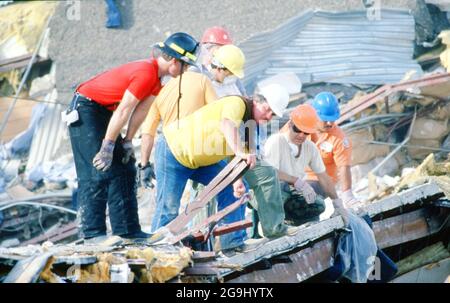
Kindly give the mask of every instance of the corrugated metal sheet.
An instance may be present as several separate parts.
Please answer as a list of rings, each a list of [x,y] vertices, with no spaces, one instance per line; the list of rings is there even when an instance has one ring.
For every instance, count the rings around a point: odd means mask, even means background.
[[[45,117],[41,121],[33,137],[32,145],[31,146],[28,160],[26,170],[29,171],[35,166],[43,163],[43,162],[55,160],[55,155],[62,143],[69,144],[68,140],[67,127],[61,119],[61,112],[67,108],[67,105],[55,104],[48,104]],[[55,88],[52,93],[46,96],[46,102],[57,102],[57,93]]]
[[[260,80],[281,72],[295,72],[304,83],[323,81],[338,83],[371,84],[378,84],[395,83],[401,80],[407,71],[414,70],[420,75],[423,73],[420,66],[413,60],[413,46],[415,34],[415,25],[413,16],[407,10],[382,9],[380,20],[369,20],[365,11],[339,12],[316,12],[308,11],[288,21],[273,31],[260,34],[249,39],[240,45],[246,55],[247,60],[246,65],[244,83],[249,91],[253,91],[256,83]]]

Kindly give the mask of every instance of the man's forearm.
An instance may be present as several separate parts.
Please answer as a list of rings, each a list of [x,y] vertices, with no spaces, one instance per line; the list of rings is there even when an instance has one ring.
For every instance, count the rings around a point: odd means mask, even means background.
[[[343,192],[344,192],[351,189],[352,187],[351,167],[349,166],[342,166],[340,167],[339,168],[339,177],[341,185],[342,191]]]
[[[127,132],[125,139],[128,140],[132,140],[134,137],[137,131],[145,119],[152,104],[155,97],[151,96],[138,104],[131,117],[128,125]]]
[[[132,113],[139,101],[136,97],[127,90],[124,94],[123,98],[118,107],[114,112],[111,118],[106,131],[105,138],[107,140],[115,141],[119,135],[121,130],[125,125],[128,121]]]
[[[297,178],[290,175],[281,171],[277,170],[279,179],[282,181],[287,182],[289,184],[294,185],[297,179]]]
[[[141,166],[145,166],[149,161],[154,142],[154,137],[148,134],[144,134],[142,135],[141,148]]]
[[[226,119],[221,122],[221,130],[224,136],[227,143],[231,148],[233,152],[235,155],[239,155],[244,153],[241,140],[239,136],[239,132],[237,128],[235,127],[233,122]]]
[[[332,199],[337,199],[338,197],[335,187],[335,186],[331,178],[324,172],[325,173],[317,174],[316,174],[318,178],[318,181],[321,187],[327,196],[328,196]]]

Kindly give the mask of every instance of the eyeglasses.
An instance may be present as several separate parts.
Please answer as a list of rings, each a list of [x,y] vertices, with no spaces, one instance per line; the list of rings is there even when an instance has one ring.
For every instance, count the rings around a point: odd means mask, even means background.
[[[304,132],[299,129],[293,124],[292,125],[292,129],[294,132],[300,134],[298,133],[302,133],[307,136],[311,134],[309,133]]]

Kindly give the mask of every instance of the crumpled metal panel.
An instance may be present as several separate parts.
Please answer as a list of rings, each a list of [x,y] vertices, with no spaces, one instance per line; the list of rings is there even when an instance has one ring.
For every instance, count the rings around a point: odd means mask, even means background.
[[[273,31],[260,34],[249,39],[240,45],[247,57],[244,82],[248,91],[252,91],[258,81],[281,72],[295,72],[303,83],[323,81],[346,84],[372,84],[376,85],[399,82],[408,71],[415,70],[419,76],[423,74],[421,67],[413,58],[415,31],[414,17],[407,10],[381,9],[380,20],[369,20],[365,11],[337,12],[308,11],[288,21]]]

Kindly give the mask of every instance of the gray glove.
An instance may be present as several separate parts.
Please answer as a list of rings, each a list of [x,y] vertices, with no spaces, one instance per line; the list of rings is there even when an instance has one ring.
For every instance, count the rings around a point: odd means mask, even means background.
[[[294,186],[296,189],[298,191],[302,193],[307,203],[310,204],[314,203],[316,198],[316,194],[313,188],[306,182],[298,178],[295,183]]]
[[[93,165],[97,170],[104,171],[108,170],[111,166],[112,165],[113,153],[115,145],[115,142],[111,140],[107,140],[105,138],[102,142],[102,145],[100,150],[95,156],[93,160]]]
[[[127,164],[131,159],[135,159],[135,157],[133,145],[131,140],[122,140],[122,144],[124,151],[124,155],[122,158],[122,162],[123,164]]]
[[[156,178],[154,172],[153,163],[152,165],[149,161],[145,166],[141,166],[140,162],[138,165],[139,172],[138,175],[138,186],[142,186],[147,189],[155,187],[151,181]]]

